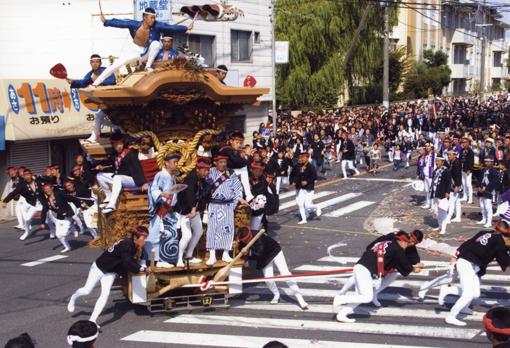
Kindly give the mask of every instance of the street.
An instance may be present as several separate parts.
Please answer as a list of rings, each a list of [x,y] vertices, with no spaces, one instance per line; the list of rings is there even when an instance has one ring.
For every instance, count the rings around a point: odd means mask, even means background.
[[[377,308],[370,304],[357,307],[354,323],[337,323],[331,309],[332,299],[347,278],[305,280],[299,284],[310,309],[305,312],[298,308],[285,283],[277,283],[284,294],[277,305],[270,305],[271,294],[264,284],[245,285],[243,295],[230,301],[230,309],[171,315],[149,315],[145,308],[131,305],[118,290],[113,290],[108,303],[98,322],[102,331],[96,347],[261,347],[270,340],[279,340],[291,347],[345,347],[368,348],[385,346],[392,347],[481,347],[487,344],[481,321],[484,312],[494,304],[510,305],[506,287],[509,277],[492,265],[482,280],[482,297],[474,303],[473,314],[465,317],[469,325],[461,328],[449,326],[444,321],[444,315],[456,298],[447,297],[445,307],[437,304],[437,289],[431,290],[423,302],[417,300],[417,288],[440,273],[428,270],[399,279],[379,296],[383,307]],[[422,221],[412,211],[428,214],[411,202],[410,178],[414,178],[415,167],[394,172],[388,166],[376,177],[363,175],[347,180],[339,180],[340,165],[334,164],[326,180],[318,181],[314,200],[323,210],[322,217],[310,219],[306,225],[299,225],[293,190],[280,193],[280,213],[270,217],[270,234],[280,241],[292,273],[320,271],[353,266],[366,245],[378,235],[365,229],[373,218],[395,215],[398,227],[423,229],[426,234],[435,226],[427,226],[431,214]],[[0,246],[2,286],[0,290],[0,334],[2,341],[26,331],[36,339],[40,347],[65,347],[67,329],[74,321],[88,318],[98,295],[98,288],[91,296],[81,299],[72,315],[65,310],[67,301],[73,291],[84,284],[90,265],[101,251],[87,247],[90,235],[71,238],[72,252],[61,255],[58,241],[49,239],[47,231],[40,231],[23,242],[18,240],[19,232],[13,229],[14,222],[0,225],[3,241]],[[449,225],[444,241],[456,245],[478,231],[473,224],[478,205],[464,208],[467,214],[462,223]],[[449,259],[422,252],[421,258],[432,265],[446,266]],[[344,244],[331,250],[332,258],[328,254],[328,247],[337,243]]]

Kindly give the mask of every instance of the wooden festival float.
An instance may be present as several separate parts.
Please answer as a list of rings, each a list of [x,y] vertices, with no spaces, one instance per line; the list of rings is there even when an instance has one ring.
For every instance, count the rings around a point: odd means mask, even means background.
[[[163,165],[163,159],[168,153],[179,152],[183,155],[178,164],[177,182],[181,182],[196,165],[198,147],[207,151],[220,144],[221,139],[235,113],[245,105],[257,104],[257,98],[269,91],[265,88],[228,87],[219,82],[215,75],[188,57],[180,57],[172,61],[156,63],[152,72],[133,72],[115,86],[106,86],[80,92],[106,112],[113,123],[121,127],[123,131],[134,137],[149,135],[152,139],[158,157],[141,162],[146,176],[150,182]],[[131,274],[123,283],[124,293],[132,303],[146,305],[150,312],[188,310],[207,307],[227,307],[229,297],[242,292],[242,284],[217,286],[205,290],[187,285],[200,283],[202,276],[212,279],[226,263],[220,260],[212,266],[205,265],[208,256],[205,248],[206,224],[201,240],[195,251],[195,255],[204,261],[199,264],[168,268],[155,268],[155,272],[148,276],[144,274]],[[127,235],[130,228],[139,225],[148,226],[149,221],[147,193],[143,193],[138,189],[123,190],[119,200],[117,210],[108,215],[98,212],[98,223],[99,237],[91,243],[94,247],[106,248]],[[98,143],[82,143],[83,150],[95,160],[104,159],[110,150],[110,144],[103,139]],[[250,214],[249,208],[238,206],[236,210],[236,229],[242,226],[249,226]],[[229,282],[241,280],[244,260],[240,259],[233,264],[228,278]],[[236,234],[234,239],[233,252],[235,257],[239,252]],[[99,204],[103,200],[99,192]]]

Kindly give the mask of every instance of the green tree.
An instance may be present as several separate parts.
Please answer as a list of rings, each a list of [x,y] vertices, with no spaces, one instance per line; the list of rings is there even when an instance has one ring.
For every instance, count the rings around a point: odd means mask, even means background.
[[[404,94],[406,98],[414,99],[415,98],[424,98],[428,96],[428,89],[431,88],[434,95],[441,95],[443,88],[447,86],[450,82],[451,70],[448,65],[448,55],[441,51],[424,50],[423,55],[423,61],[413,63],[407,76],[404,85]]]
[[[329,107],[335,104],[346,84],[351,92],[355,85],[367,85],[375,81],[372,67],[376,65],[382,56],[384,22],[383,17],[383,10],[376,2],[365,0],[354,1],[306,0],[278,0],[276,6],[276,40],[289,41],[289,64],[277,65],[277,99],[287,107],[310,107],[314,108]],[[366,6],[370,6],[366,22],[361,32],[360,37],[352,52],[351,58],[343,65],[344,59]],[[396,8],[391,8],[390,15],[392,25],[396,23]]]

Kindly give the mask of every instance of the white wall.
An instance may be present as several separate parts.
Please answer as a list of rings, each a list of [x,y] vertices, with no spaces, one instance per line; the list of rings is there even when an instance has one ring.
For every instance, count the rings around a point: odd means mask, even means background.
[[[104,28],[99,18],[98,0],[0,0],[0,46],[2,50],[0,57],[0,78],[49,78],[49,69],[55,64],[59,62],[65,65],[71,77],[81,77],[89,70],[88,57],[95,52],[102,56],[119,55],[125,44],[131,40],[127,29]],[[251,0],[233,1],[229,3],[239,6],[246,15],[233,22],[223,23],[197,22],[191,34],[216,35],[216,64],[225,64],[232,70],[238,71],[237,85],[241,85],[248,74],[253,75],[257,80],[257,87],[271,87],[271,28],[269,20],[270,10],[270,0]],[[253,45],[253,58],[251,63],[230,63],[230,29],[246,30],[260,32],[260,43]],[[116,15],[106,17],[133,18],[133,0],[102,0],[103,13]],[[184,5],[190,5],[204,2],[186,0],[171,2],[174,12]],[[270,100],[272,96],[266,95],[261,100]],[[176,22],[180,17],[174,17]]]

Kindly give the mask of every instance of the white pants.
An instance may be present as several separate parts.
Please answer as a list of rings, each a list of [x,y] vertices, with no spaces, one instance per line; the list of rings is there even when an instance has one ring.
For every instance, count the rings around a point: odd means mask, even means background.
[[[433,204],[433,208],[437,218],[438,224],[439,229],[440,227],[440,233],[443,234],[446,232],[446,228],[448,221],[448,210],[441,209],[440,207],[440,203],[441,199],[437,198],[434,198]]]
[[[377,299],[377,295],[389,286],[395,281],[398,276],[398,272],[392,272],[384,276],[381,281],[379,286],[374,290],[374,299]],[[355,278],[353,274],[346,282],[343,286],[339,293],[339,295],[345,295],[354,285],[355,287]]]
[[[25,231],[26,233],[30,233],[31,227],[31,221],[32,219],[37,213],[42,211],[42,206],[41,204],[38,200],[35,206],[33,206],[28,203],[23,204],[21,211],[22,216],[24,224]]]
[[[482,214],[482,221],[485,223],[483,224],[492,225],[493,212],[492,207],[492,199],[490,198],[481,197],[479,198],[480,204],[480,206]]]
[[[275,183],[276,189],[276,194],[279,194],[281,185],[282,183],[284,184],[288,184],[289,182],[288,177],[284,177],[278,176],[276,178],[276,185]]]
[[[307,211],[310,210],[317,210],[317,206],[313,203],[313,199],[314,191],[312,190],[308,190],[300,189],[297,191],[296,198],[296,202],[298,206],[302,221],[306,221],[307,219]]]
[[[345,307],[350,308],[351,313],[359,305],[364,303],[368,303],[372,301],[374,295],[373,280],[369,270],[364,266],[360,264],[356,264],[353,269],[354,280],[356,289],[356,294],[348,295],[340,295],[342,303],[345,303]]]
[[[97,213],[98,209],[97,203],[94,203],[93,205],[86,209],[82,210],[83,218],[85,225],[89,230],[89,231],[94,238],[97,236],[97,232],[94,223],[94,214]]]
[[[341,148],[340,144],[336,144],[338,145],[335,145],[335,148],[337,160],[339,163],[342,159],[343,153],[344,152],[340,151],[340,146]]]
[[[460,296],[460,297],[451,309],[450,314],[456,317],[463,309],[469,307],[473,299],[480,298],[480,278],[476,275],[478,267],[473,265],[472,263],[462,258],[457,259],[456,268],[460,283],[460,288],[455,286],[451,286],[446,289],[448,289],[447,294]]]
[[[280,275],[291,275],[282,250],[280,251],[271,262],[262,269],[264,277],[274,277],[274,265],[277,268]],[[291,280],[286,281],[293,295],[297,298],[300,303],[303,299],[298,286],[296,282]],[[267,280],[265,282],[269,289],[273,294],[275,296],[279,296],[279,291],[275,281]]]
[[[18,201],[15,204],[15,213],[18,223],[17,227],[22,227],[24,228],[23,209],[24,205],[28,204],[27,203],[25,198],[21,196],[20,196]]]
[[[354,161],[352,160],[344,160],[344,158],[341,162],[341,167],[344,180],[345,179],[347,178],[346,167],[347,165],[348,169],[353,170],[358,176],[360,173],[354,165]]]
[[[95,115],[94,122],[94,127],[90,137],[89,136],[89,140],[95,142],[99,138],[101,131],[102,126],[109,127],[116,129],[119,129],[119,127],[113,124],[110,120],[107,115],[103,110],[99,110]]]
[[[195,248],[199,242],[203,232],[202,221],[198,212],[194,217],[190,219],[184,215],[179,215],[178,217],[182,235],[179,244],[179,256],[178,260],[182,262],[184,254],[186,258],[190,258],[193,256],[193,252]]]
[[[97,266],[95,262],[91,266],[88,277],[84,286],[76,291],[72,296],[70,300],[73,304],[78,298],[82,296],[89,295],[96,286],[98,282],[101,282],[101,294],[97,300],[90,318],[90,321],[96,323],[98,317],[101,313],[105,306],[107,302],[111,288],[115,279],[116,275],[115,273],[103,273]]]
[[[427,177],[425,176],[423,181],[424,183],[424,190],[426,194],[425,200],[425,204],[426,206],[431,207],[430,189],[431,189],[432,182],[432,178]]]
[[[134,186],[135,183],[132,177],[124,175],[115,175],[112,173],[108,173],[102,172],[97,175],[97,179],[98,183],[104,191],[106,196],[105,201],[109,202],[107,207],[115,209],[116,207],[116,203],[122,189],[122,186],[125,185]],[[110,183],[112,187],[110,191]]]
[[[68,217],[64,219],[57,219],[50,211],[48,214],[48,221],[51,234],[54,234],[64,247],[66,249],[71,249],[69,243],[66,238],[69,233],[74,230],[72,223],[72,218]]]
[[[70,205],[74,213],[74,214],[72,217],[72,221],[75,223],[79,230],[82,235],[85,232],[84,227],[84,225],[81,219],[82,211],[81,207],[76,207],[72,202]]]
[[[409,152],[407,152],[405,156],[406,161],[405,168],[408,168],[410,165],[410,161],[412,153],[411,151]]]
[[[142,54],[145,50],[145,48],[137,45],[134,42],[130,41],[123,50],[125,50],[116,61],[105,69],[96,79],[93,84],[94,86],[98,86],[109,76],[117,71],[125,65],[129,64],[131,65],[138,61],[141,62],[147,62],[146,68],[150,68],[152,65],[161,47],[161,43],[158,41],[152,41],[146,53],[142,57]]]
[[[457,219],[461,219],[461,207],[460,194],[456,192],[451,192],[449,198],[449,204],[448,215],[447,219],[449,222],[452,218],[454,214]]]
[[[462,183],[464,190],[464,195],[462,200],[466,200],[470,203],[472,202],[473,198],[472,176],[472,173],[467,174],[466,172],[462,172]]]
[[[254,197],[251,191],[249,178],[249,174],[246,166],[242,168],[240,168],[234,169],[234,173],[236,174],[240,177],[241,183],[243,187],[246,198],[246,199],[249,203],[253,198]]]
[[[254,216],[252,214],[250,225],[251,230],[257,231],[261,229],[262,227],[262,222],[264,215],[265,214],[260,214],[262,215]]]

